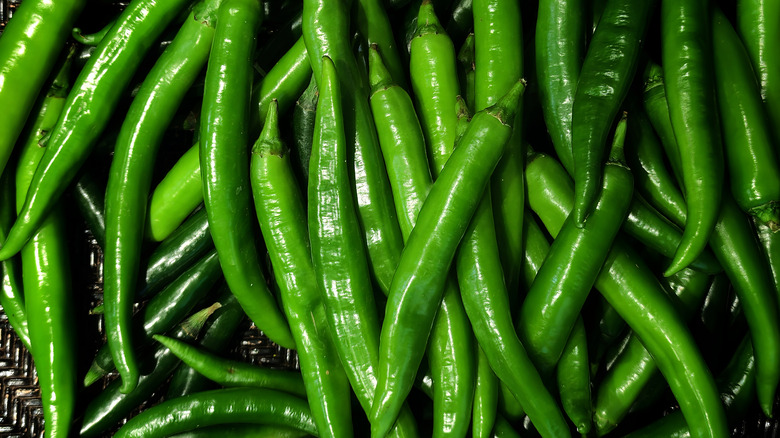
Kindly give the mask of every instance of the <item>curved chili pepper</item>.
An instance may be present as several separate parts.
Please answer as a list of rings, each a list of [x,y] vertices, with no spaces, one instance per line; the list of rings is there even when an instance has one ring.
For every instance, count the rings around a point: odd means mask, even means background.
[[[3,128],[0,132],[0,173],[4,167],[23,128],[30,112],[43,85],[57,61],[57,55],[68,37],[72,27],[85,5],[87,0],[68,0],[55,2],[44,0],[28,0],[18,7],[3,32],[3,37],[0,41],[0,105],[3,109]]]
[[[90,58],[73,85],[73,91],[69,94],[65,109],[53,131],[40,165],[34,174],[25,204],[0,251],[0,260],[5,259],[16,253],[46,218],[46,214],[56,203],[89,155],[124,91],[139,64],[140,58],[145,54],[165,28],[187,4],[189,0],[160,1],[156,0],[135,0],[125,9],[115,25]],[[131,371],[132,363],[127,366],[121,365],[122,373],[128,382],[126,389],[131,388],[137,378]]]
[[[211,233],[227,283],[252,321],[273,341],[284,347],[293,347],[295,343],[287,323],[274,298],[266,286],[258,251],[253,235],[251,220],[253,211],[248,163],[248,120],[252,74],[251,57],[254,46],[254,35],[263,17],[258,0],[226,0],[220,7],[217,17],[217,27],[208,63],[202,113],[200,155],[204,199]]]
[[[670,265],[663,275],[669,276],[689,265],[705,247],[718,219],[720,201],[722,192],[724,162],[718,120],[713,68],[713,52],[710,13],[711,8],[709,0],[680,0],[675,2],[663,1],[661,11],[661,25],[663,70],[671,122],[678,145],[688,215],[682,240]]]
[[[407,242],[391,286],[380,342],[379,380],[371,415],[372,435],[383,436],[395,421],[403,401],[411,388],[442,294],[448,271],[460,241],[476,208],[488,178],[503,153],[503,147],[511,135],[511,122],[524,87],[524,82],[518,82],[497,104],[475,115],[462,139],[434,184],[417,218],[417,223]]]
[[[257,215],[287,317],[297,346],[305,390],[302,395],[308,394],[311,410],[321,436],[348,437],[353,434],[349,382],[342,367],[326,315],[325,303],[313,265],[308,233],[306,208],[294,176],[288,153],[280,135],[276,102],[272,102],[269,108],[263,131],[253,147],[250,168],[250,176]]]
[[[96,32],[91,34],[84,34],[80,28],[74,27],[71,32],[71,36],[79,43],[83,45],[90,46],[97,46],[105,37],[114,25],[116,22],[115,18],[109,22],[102,28]]]
[[[572,109],[572,149],[574,164],[575,198],[574,222],[582,226],[596,203],[602,179],[602,164],[607,145],[607,136],[620,107],[628,92],[638,65],[640,49],[640,41],[643,37],[656,2],[652,1],[635,2],[628,0],[612,0],[607,3],[588,49],[577,86]]]
[[[716,7],[713,16],[713,42],[717,48],[714,52],[717,98],[720,110],[720,119],[723,129],[723,143],[732,195],[742,210],[756,217],[775,231],[780,230],[780,162],[777,147],[773,140],[773,136],[748,54],[739,37],[721,10]]]

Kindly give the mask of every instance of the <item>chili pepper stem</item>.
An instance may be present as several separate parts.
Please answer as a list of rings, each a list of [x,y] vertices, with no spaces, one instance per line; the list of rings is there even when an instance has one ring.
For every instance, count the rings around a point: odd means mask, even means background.
[[[780,202],[776,201],[771,201],[763,205],[750,209],[749,213],[757,218],[760,222],[765,224],[774,232],[780,231]]]

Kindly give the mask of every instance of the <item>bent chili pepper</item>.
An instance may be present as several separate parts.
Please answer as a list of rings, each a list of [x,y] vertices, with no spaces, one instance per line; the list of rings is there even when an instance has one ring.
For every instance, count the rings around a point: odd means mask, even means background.
[[[187,4],[190,0],[136,0],[126,8],[111,31],[103,40],[80,73],[67,100],[66,106],[51,136],[40,164],[33,177],[25,204],[0,251],[0,260],[5,259],[16,253],[45,219],[48,212],[54,205],[88,157],[117,105],[122,94],[140,63],[141,59],[165,28]],[[131,370],[133,366],[131,358],[127,365],[119,366],[123,376],[129,381],[125,389],[130,389],[137,378]]]
[[[153,163],[164,133],[183,97],[206,63],[214,34],[213,23],[220,0],[211,0],[198,3],[173,40],[157,61],[134,98],[118,136],[107,182],[105,202],[106,231],[104,251],[104,318],[108,344],[123,380],[129,380],[124,390],[132,389],[133,372],[133,337],[131,319],[138,274],[140,268],[147,200],[152,178]]]
[[[607,136],[620,107],[628,92],[638,65],[641,41],[650,20],[656,1],[648,0],[637,3],[630,0],[609,0],[606,5],[587,52],[577,86],[572,109],[572,148],[574,164],[575,197],[574,222],[582,226],[596,203],[602,180],[603,159],[607,146]]]
[[[282,346],[292,348],[295,343],[286,321],[266,283],[262,273],[262,265],[251,227],[253,212],[248,162],[249,158],[248,120],[252,74],[251,59],[256,31],[262,19],[262,12],[258,0],[226,0],[220,7],[217,17],[217,25],[207,69],[202,112],[200,154],[204,198],[211,233],[227,283],[249,317],[270,339]]]
[[[372,436],[383,436],[395,422],[402,403],[411,388],[416,370],[420,363],[436,311],[440,303],[449,268],[490,175],[494,169],[512,132],[511,123],[524,88],[524,82],[517,82],[497,104],[475,115],[461,141],[432,187],[417,217],[417,223],[408,240],[401,257],[391,287],[381,333],[377,391],[370,418],[372,425]]]
[[[50,1],[46,0],[27,0],[18,7],[4,30],[0,39],[0,106],[3,110],[3,128],[0,132],[0,172],[2,172],[39,93],[57,60],[57,54],[62,50],[62,46],[70,34],[71,28],[87,2],[83,0]]]
[[[712,5],[708,0],[662,1],[661,16],[661,33],[663,68],[670,117],[678,145],[688,215],[682,240],[670,265],[663,275],[669,276],[689,265],[706,246],[718,217],[723,181],[723,156],[718,119],[714,77],[712,36],[710,15]]]
[[[250,177],[257,216],[285,311],[296,343],[305,390],[303,395],[308,395],[310,407],[320,436],[348,437],[353,435],[349,382],[340,361],[326,315],[325,301],[319,285],[312,260],[307,223],[306,205],[302,194],[298,188],[290,160],[289,152],[281,139],[276,101],[271,101],[263,131],[253,147],[250,168]]]

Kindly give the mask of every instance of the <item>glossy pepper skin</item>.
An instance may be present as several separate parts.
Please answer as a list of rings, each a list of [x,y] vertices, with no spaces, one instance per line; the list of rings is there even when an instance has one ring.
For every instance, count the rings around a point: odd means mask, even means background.
[[[208,64],[201,121],[200,157],[204,199],[212,237],[229,287],[236,296],[247,314],[270,339],[282,346],[292,348],[295,344],[286,321],[276,304],[276,300],[267,288],[262,272],[262,265],[253,236],[252,221],[253,211],[249,172],[249,155],[248,122],[252,75],[251,58],[255,44],[254,36],[262,18],[262,11],[257,0],[231,0],[222,3],[217,16],[217,27]]]
[[[695,435],[710,437],[727,436],[728,432],[724,411],[717,394],[715,383],[689,331],[652,272],[635,252],[622,242],[617,242],[608,255],[594,285],[616,311],[641,338],[656,360]],[[568,216],[574,203],[573,185],[562,166],[549,156],[537,155],[526,163],[529,203],[539,215],[551,235],[557,236]]]
[[[104,248],[104,317],[108,343],[121,374],[130,380],[126,389],[132,387],[133,372],[127,370],[133,361],[132,309],[140,265],[147,203],[157,150],[164,134],[183,97],[206,64],[214,33],[213,25],[219,0],[199,3],[179,31],[177,35],[155,64],[133,100],[117,139],[108,179],[105,198],[106,242]]]
[[[511,135],[512,129],[510,124],[525,84],[519,80],[497,104],[475,115],[463,137],[431,189],[417,217],[417,223],[407,242],[391,286],[381,333],[377,392],[370,417],[373,436],[384,436],[395,421],[403,401],[410,390],[428,338],[435,314],[440,302],[449,269],[460,241],[478,204],[488,178],[503,153],[503,147]]]
[[[637,3],[629,0],[608,0],[587,52],[577,87],[572,110],[572,147],[574,163],[575,199],[574,222],[582,226],[596,203],[602,178],[602,163],[607,147],[607,136],[620,107],[628,92],[639,62],[640,42],[644,35],[656,3],[650,0]]]
[[[197,426],[209,426],[250,421],[254,423],[293,427],[311,434],[316,434],[317,430],[310,413],[306,400],[274,390],[257,388],[233,388],[200,392],[168,401],[145,410],[123,426],[114,436],[118,438],[141,437],[148,438],[163,437],[186,431]]]
[[[340,361],[326,315],[325,302],[313,265],[309,239],[305,199],[299,190],[291,163],[289,151],[282,141],[279,129],[277,105],[274,100],[270,105],[263,131],[252,149],[250,176],[257,215],[287,318],[297,346],[305,390],[303,396],[308,396],[310,408],[320,436],[348,437],[353,435],[349,383]]]
[[[547,376],[552,373],[568,340],[572,328],[611,248],[621,224],[627,215],[633,192],[633,177],[630,171],[623,163],[623,145],[627,120],[623,119],[618,127],[610,158],[605,170],[602,190],[594,209],[584,227],[579,227],[573,216],[564,223],[554,242],[521,307],[517,327],[519,336],[541,374]],[[532,190],[543,188],[537,185]]]
[[[736,32],[720,9],[716,8],[712,18],[714,53],[717,95],[723,132],[723,142],[732,196],[742,210],[755,216],[775,231],[780,230],[780,159],[766,111],[747,51]]]
[[[322,74],[318,82],[320,94],[318,103],[308,187],[308,220],[313,264],[324,300],[331,331],[341,362],[362,407],[368,413],[375,402],[380,325],[373,293],[366,252],[361,236],[347,165],[347,143],[344,124],[340,82],[333,61],[323,56],[320,69]],[[416,426],[408,409],[393,433],[397,436],[416,436]]]
[[[116,24],[84,66],[73,86],[62,114],[51,135],[41,162],[33,177],[25,204],[0,251],[0,259],[5,259],[16,253],[35,231],[75,176],[81,166],[85,162],[139,64],[141,59],[165,28],[187,4],[190,0],[135,0],[125,9]],[[119,367],[128,381],[126,389],[131,388],[135,379],[131,370],[133,365]]]
[[[0,173],[3,169],[22,130],[39,93],[51,71],[55,67],[57,56],[70,33],[73,24],[86,4],[86,0],[68,0],[62,1],[28,0],[18,7],[2,34],[0,41],[0,107],[4,108],[3,113],[3,128],[0,132]]]
[[[389,289],[403,246],[403,241],[392,202],[392,196],[368,100],[369,88],[366,74],[360,69],[351,49],[349,35],[349,9],[346,1],[320,0],[305,0],[303,11],[303,37],[315,77],[321,90],[323,85],[318,81],[322,76],[322,56],[328,56],[333,60],[342,85],[345,133],[348,144],[348,158],[353,167],[350,176],[355,188],[353,193],[358,211],[360,226],[363,231],[373,277],[384,293]]]
[[[717,221],[722,190],[724,164],[717,110],[714,76],[712,36],[710,15],[712,5],[708,0],[690,0],[670,1],[662,1],[661,14],[662,60],[668,107],[674,135],[677,140],[688,216],[681,242],[670,265],[665,272],[666,277],[689,265],[705,247]]]
[[[369,52],[369,77],[372,88],[371,105],[384,158],[394,198],[402,234],[407,240],[415,224],[417,216],[433,183],[429,166],[423,134],[410,97],[401,87],[395,84],[384,64],[378,51],[373,46]],[[428,349],[428,357],[433,385],[434,414],[433,437],[464,436],[468,430],[475,382],[476,364],[473,355],[473,334],[461,300],[457,284],[452,276],[447,281],[441,306],[434,321]]]

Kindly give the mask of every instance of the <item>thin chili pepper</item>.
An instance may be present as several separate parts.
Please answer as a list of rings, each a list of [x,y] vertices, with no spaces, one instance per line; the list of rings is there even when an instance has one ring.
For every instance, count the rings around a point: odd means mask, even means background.
[[[756,374],[752,343],[749,336],[745,336],[726,367],[720,374],[717,380],[720,396],[726,409],[730,422],[734,423],[746,413],[755,398],[755,384]],[[626,435],[627,438],[652,438],[662,436],[685,438],[692,436],[683,416],[678,412],[673,412],[639,430]]]
[[[645,86],[643,92],[644,107],[649,120],[658,136],[679,186],[683,186],[682,166],[676,139],[671,120],[664,81],[664,73],[660,65],[650,62],[647,67],[644,74]],[[687,214],[687,207],[683,210]]]
[[[503,153],[503,147],[511,135],[512,129],[510,124],[524,88],[524,82],[519,81],[497,104],[475,115],[461,141],[448,160],[448,164],[436,180],[417,218],[417,223],[407,242],[391,286],[380,342],[379,380],[371,415],[372,435],[383,436],[396,420],[401,405],[409,391],[422,356],[442,294],[448,271],[460,241],[476,208],[488,178]]]
[[[350,48],[348,31],[349,27],[349,10],[347,2],[327,2],[323,0],[304,0],[303,35],[315,77],[322,93],[322,56],[328,56],[333,60],[342,85],[345,133],[349,149],[348,157],[354,169],[350,172],[353,184],[360,228],[364,234],[364,244],[367,248],[371,271],[375,280],[384,294],[389,289],[403,246],[403,241],[392,202],[392,197],[368,100],[369,88],[366,74],[360,70]]]
[[[736,32],[720,9],[716,7],[713,16],[713,42],[717,48],[714,52],[717,97],[723,131],[723,142],[731,192],[740,208],[765,223],[774,231],[780,231],[780,160],[769,122],[747,51]]]
[[[574,222],[582,226],[596,204],[603,178],[602,165],[607,147],[607,136],[620,107],[628,92],[639,62],[640,45],[653,12],[656,1],[644,1],[638,4],[628,0],[609,0],[606,5],[587,52],[578,83],[572,109],[572,151],[574,163],[575,199]]]
[[[535,58],[540,100],[545,122],[558,157],[566,169],[572,173],[574,168],[572,153],[572,113],[575,94],[582,64],[585,54],[587,25],[586,0],[541,0],[539,4],[535,40]]]
[[[105,200],[106,238],[104,249],[104,321],[108,344],[117,367],[124,380],[128,380],[124,389],[130,391],[138,378],[135,364],[131,318],[138,274],[140,269],[145,217],[154,161],[164,133],[185,94],[206,64],[214,35],[213,24],[221,0],[199,1],[175,37],[157,61],[134,98],[118,136],[107,183]]]
[[[307,223],[307,214],[303,196],[298,188],[287,149],[281,139],[276,102],[271,102],[263,130],[253,147],[250,168],[250,176],[257,215],[282,301],[296,343],[305,387],[301,395],[308,396],[313,415],[321,436],[346,437],[353,435],[349,382],[340,362],[326,315],[325,305],[312,260]]]
[[[685,324],[666,296],[660,284],[648,267],[628,246],[618,240],[610,252],[595,283],[596,288],[634,331],[638,334],[654,357],[677,399],[686,418],[697,436],[727,436],[727,428],[724,411],[717,396],[715,384]],[[529,159],[526,168],[529,203],[538,213],[551,235],[557,236],[574,203],[572,184],[565,171],[554,159],[543,155],[535,155]]]
[[[293,112],[292,121],[294,140],[293,147],[291,151],[292,159],[296,164],[296,174],[299,175],[299,180],[305,187],[308,183],[308,172],[313,140],[314,126],[318,96],[318,91],[316,81],[313,74],[309,85],[296,102]]]
[[[179,226],[185,219],[203,200],[203,194],[199,158],[199,146],[195,145],[185,153],[157,186],[151,196],[145,229],[147,239],[158,241],[163,240]],[[269,103],[274,98],[278,99],[280,111],[284,111],[290,107],[306,86],[311,76],[311,69],[303,41],[299,39],[297,43],[277,62],[268,74],[253,87],[250,123],[251,129],[259,134]]]
[[[682,232],[673,224],[652,207],[641,195],[635,193],[628,217],[621,227],[624,231],[646,246],[669,258],[673,256],[682,236]],[[722,268],[710,250],[706,249],[690,264],[691,268],[710,274],[721,272]]]
[[[90,437],[100,436],[121,420],[142,403],[155,391],[159,390],[176,367],[180,364],[180,360],[164,346],[158,346],[145,360],[151,372],[141,375],[138,385],[129,393],[122,393],[120,389],[121,382],[118,378],[113,381],[86,406],[79,436]],[[233,324],[224,319],[229,317],[238,322],[243,314],[234,297],[225,292],[222,299],[213,305],[194,314],[178,327],[172,336],[178,339],[187,340],[194,340],[212,314],[220,309],[222,324]],[[217,324],[216,318],[212,327]]]
[[[5,259],[16,253],[38,228],[88,157],[134,73],[141,59],[165,28],[187,4],[188,0],[159,1],[153,0],[135,0],[125,9],[116,24],[100,44],[79,75],[67,100],[65,108],[55,128],[40,164],[33,177],[25,204],[0,251],[0,260]],[[126,367],[123,360],[118,360],[123,375],[128,381],[126,390],[130,389],[137,377],[132,371],[133,366],[131,358]]]
[[[464,98],[468,108],[473,111],[475,107],[475,55],[474,46],[475,40],[474,33],[470,33],[466,38],[457,55],[457,59],[459,64],[458,74],[460,83],[461,94]]]
[[[765,224],[756,223],[757,233],[762,246],[763,252],[769,265],[777,294],[776,296],[780,297],[780,233],[774,232]]]
[[[217,17],[217,25],[207,69],[202,113],[200,155],[203,192],[210,230],[227,283],[249,317],[271,340],[284,347],[293,347],[295,343],[286,321],[271,292],[267,289],[251,224],[253,209],[247,162],[249,158],[248,123],[252,74],[251,55],[254,48],[254,35],[263,17],[258,0],[226,0],[220,7]]]
[[[105,181],[101,182],[99,177],[95,172],[89,171],[84,171],[76,181],[73,187],[72,193],[80,213],[87,225],[87,229],[91,232],[98,245],[103,248],[105,244],[105,222],[104,207]]]
[[[79,43],[83,45],[92,46],[97,46],[105,37],[111,29],[116,23],[116,19],[109,22],[102,28],[96,32],[91,34],[84,34],[80,28],[74,27],[71,32],[71,36]]]
[[[373,45],[377,45],[386,66],[394,82],[403,88],[407,89],[405,69],[400,57],[389,18],[382,5],[380,0],[355,0],[356,13],[356,22],[359,32],[362,33],[367,40],[369,46]]]
[[[486,356],[481,347],[477,346],[478,353],[477,364],[477,374],[474,398],[474,404],[472,424],[472,436],[476,438],[481,438],[488,437],[496,423],[499,386],[499,381],[489,364]]]
[[[193,368],[211,380],[225,387],[249,387],[273,389],[301,397],[306,397],[306,391],[300,373],[296,371],[280,370],[265,368],[239,361],[225,359],[207,352],[189,344],[163,335],[153,335],[154,339],[169,349],[185,364]]]
[[[366,252],[361,235],[347,165],[347,143],[342,108],[340,83],[333,61],[323,56],[318,87],[320,91],[310,167],[308,193],[308,220],[313,264],[328,314],[331,331],[339,356],[352,386],[364,411],[370,412],[375,400],[380,326],[372,289]],[[416,426],[410,412],[406,410],[395,431],[400,436],[416,436]]]
[[[573,326],[611,248],[621,224],[627,215],[633,192],[633,179],[629,169],[623,164],[623,144],[625,137],[626,121],[624,117],[618,126],[607,166],[604,172],[603,188],[594,208],[583,228],[579,226],[574,215],[564,223],[552,246],[521,307],[517,325],[518,335],[528,350],[530,356],[543,376],[550,376],[566,344]],[[537,184],[533,190],[538,190],[542,187]]]
[[[0,172],[2,171],[22,130],[39,93],[51,71],[56,66],[57,56],[68,37],[73,24],[86,4],[86,0],[70,0],[54,2],[43,0],[28,0],[18,7],[3,32],[3,37],[0,43],[0,107],[4,108],[3,128],[0,134]]]
[[[215,286],[222,276],[216,252],[213,250],[166,287],[163,291],[151,298],[143,310],[137,313],[131,322],[131,328],[133,332],[134,344],[130,347],[135,348],[152,343],[151,335],[163,333],[182,321],[185,317]],[[84,386],[89,386],[113,370],[115,366],[110,351],[108,344],[104,344],[98,351],[84,379]]]
[[[776,2],[764,0],[737,0],[736,5],[736,19],[737,29],[752,61],[752,65],[760,85],[761,96],[766,105],[766,109],[775,139],[780,139],[780,88],[778,82],[780,82],[780,57],[776,56],[771,47],[774,41],[780,41],[780,6]]]
[[[187,432],[171,435],[170,438],[211,438],[227,436],[234,438],[302,438],[310,436],[307,432],[283,426],[276,426],[236,423],[238,424],[226,425],[226,424],[215,426],[194,429]]]
[[[372,46],[369,53],[369,77],[372,88],[370,102],[394,198],[403,238],[407,240],[414,226],[419,211],[433,183],[427,158],[424,137],[410,97],[400,86],[396,85],[384,65],[378,51]],[[434,383],[434,436],[461,436],[466,434],[470,419],[476,366],[473,356],[473,335],[454,278],[450,277],[445,287],[444,297],[433,324],[428,350],[430,370]]]
[[[316,436],[317,430],[310,412],[307,401],[290,394],[269,389],[257,388],[231,388],[200,392],[170,400],[145,410],[129,420],[113,437],[164,437],[189,430],[197,426],[201,427],[244,422],[292,427]]]
[[[594,406],[593,422],[600,437],[616,427],[623,419],[639,396],[648,388],[651,378],[656,374],[657,368],[655,362],[640,340],[636,335],[632,334],[618,356],[611,364],[599,385],[598,392]],[[708,289],[710,278],[705,274],[688,269],[681,271],[670,279],[676,277],[672,291],[682,306],[678,306],[685,319],[689,320],[698,309]]]
[[[590,363],[588,355],[588,349],[587,336],[581,316],[573,327],[568,341],[561,355],[556,371],[557,384],[559,389],[563,409],[571,420],[576,426],[579,433],[586,436],[591,430],[593,413],[591,397]]]
[[[669,276],[689,265],[705,247],[718,219],[723,180],[723,156],[718,119],[714,79],[712,36],[710,14],[712,9],[708,0],[681,0],[676,2],[663,1],[661,11],[661,34],[663,70],[671,122],[678,145],[688,215],[681,243],[664,275]]]
[[[638,190],[650,204],[676,225],[684,228],[687,210],[683,196],[676,184],[675,177],[670,174],[666,167],[663,151],[651,124],[643,110],[636,106],[631,108],[631,117],[629,121],[628,134],[629,138],[626,149],[628,162],[635,176],[635,184]]]
[[[411,42],[410,53],[410,71],[412,90],[416,100],[416,107],[428,149],[428,157],[434,179],[436,179],[455,145],[457,119],[456,114],[452,109],[456,107],[456,97],[460,94],[457,76],[456,59],[454,45],[438,21],[431,2],[426,0],[420,6],[415,35]]]

